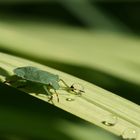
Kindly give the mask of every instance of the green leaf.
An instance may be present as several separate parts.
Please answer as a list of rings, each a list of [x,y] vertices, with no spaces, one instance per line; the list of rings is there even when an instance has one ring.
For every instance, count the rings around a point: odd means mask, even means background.
[[[59,97],[60,99],[60,103],[59,101],[58,103],[56,99],[53,100],[56,107],[58,107],[79,117],[83,119],[99,126],[119,136],[123,134],[126,129],[132,128],[132,133],[135,132],[138,139],[139,139],[140,135],[139,136],[140,128],[140,110],[139,106],[135,104],[112,93],[98,87],[92,84],[72,76],[67,74],[43,65],[27,60],[16,57],[2,53],[0,53],[0,66],[7,71],[12,74],[13,74],[13,70],[17,67],[30,66],[28,65],[36,67],[42,70],[45,70],[54,74],[55,74],[59,75],[61,79],[62,79],[68,83],[68,85],[72,85],[74,83],[78,83],[82,85],[83,85],[85,92],[86,93],[79,97],[77,96],[72,94],[65,90],[58,90]],[[48,102],[48,100],[46,96],[42,95],[37,95],[34,93],[36,92],[32,93],[29,92],[29,94],[47,102]],[[74,99],[74,101],[72,102],[65,99],[70,98]]]

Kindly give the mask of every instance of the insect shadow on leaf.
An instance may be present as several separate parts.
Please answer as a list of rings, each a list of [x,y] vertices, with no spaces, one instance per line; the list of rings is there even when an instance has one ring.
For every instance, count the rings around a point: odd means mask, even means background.
[[[4,69],[0,67],[0,75],[5,77],[9,77],[10,76],[8,72],[9,71],[7,71]]]

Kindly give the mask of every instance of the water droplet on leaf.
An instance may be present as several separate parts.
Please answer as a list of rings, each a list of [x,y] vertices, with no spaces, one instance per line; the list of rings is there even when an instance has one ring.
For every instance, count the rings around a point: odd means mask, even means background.
[[[101,122],[105,125],[108,126],[114,126],[117,122],[117,116],[110,114],[112,115],[108,115],[103,117],[105,119]]]
[[[66,98],[66,101],[74,101],[76,99],[70,98]]]
[[[136,140],[137,136],[137,132],[133,129],[132,128],[128,128],[126,129],[125,129],[121,136],[123,136],[121,137],[125,140]]]

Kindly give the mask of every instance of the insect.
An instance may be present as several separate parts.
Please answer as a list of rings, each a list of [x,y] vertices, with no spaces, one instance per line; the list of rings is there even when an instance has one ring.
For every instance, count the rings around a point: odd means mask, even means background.
[[[69,87],[63,80],[59,78],[59,76],[46,71],[41,70],[35,67],[30,66],[26,66],[24,67],[19,67],[13,70],[15,75],[18,79],[16,80],[24,80],[26,83],[26,81],[35,83],[39,84],[43,87],[46,92],[46,94],[50,97],[49,100],[50,101],[53,103],[53,92],[52,94],[51,89],[53,89],[55,94],[56,94],[58,103],[59,101],[58,93],[56,92],[60,87],[59,82],[61,81],[66,87],[68,91],[70,91],[74,92],[74,86]],[[5,83],[10,83],[10,81],[5,81]]]

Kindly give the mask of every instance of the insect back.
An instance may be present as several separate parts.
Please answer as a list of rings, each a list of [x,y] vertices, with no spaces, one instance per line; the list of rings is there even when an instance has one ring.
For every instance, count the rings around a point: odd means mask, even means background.
[[[59,83],[58,85],[59,80],[59,76],[57,75],[55,75],[46,71],[40,70],[36,68],[31,66],[26,66],[28,67],[21,67],[14,69],[14,72],[17,76],[22,78],[26,80],[38,83],[45,85],[49,85],[49,84],[56,90],[60,89],[59,88]]]
[[[58,98],[58,94],[56,93],[56,89],[57,90],[60,88],[59,83],[58,83],[60,79],[59,80],[59,76],[46,71],[41,70],[37,68],[31,66],[27,66],[25,67],[21,67],[14,69],[14,72],[16,76],[22,78],[22,79],[28,81],[26,82],[37,86],[40,85],[40,87],[44,87],[43,88],[46,92],[47,95],[52,96],[50,97],[52,100],[53,93],[49,90],[53,89],[55,92],[55,94],[57,94],[57,98]]]

